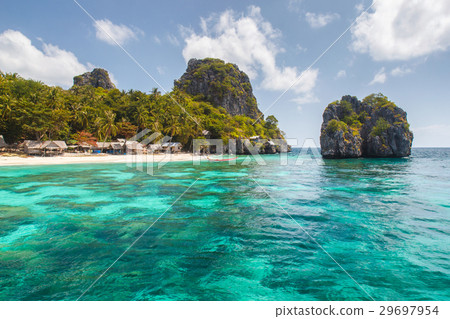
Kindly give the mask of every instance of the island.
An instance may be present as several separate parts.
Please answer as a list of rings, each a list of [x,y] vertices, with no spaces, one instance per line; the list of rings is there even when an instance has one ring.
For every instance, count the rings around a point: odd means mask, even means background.
[[[374,157],[406,157],[410,155],[413,137],[407,118],[407,113],[382,94],[372,94],[360,101],[356,97],[348,95],[342,97],[342,99],[329,104],[324,111],[320,137],[321,153],[324,158],[336,159],[343,158]]]
[[[205,59],[191,59],[188,63],[186,72],[176,81],[173,89],[163,94],[157,89],[153,89],[148,92],[133,90],[126,91],[117,89],[110,79],[108,71],[99,68],[74,77],[73,86],[67,90],[60,87],[51,87],[39,81],[21,78],[18,74],[0,73],[0,132],[6,145],[2,149],[32,155],[61,155],[66,152],[105,153],[120,155],[124,153],[129,139],[142,130],[148,129],[152,132],[158,132],[167,138],[162,142],[154,140],[155,145],[132,145],[136,149],[143,146],[145,152],[159,152],[167,150],[193,152],[193,139],[221,139],[224,145],[228,145],[230,140],[236,140],[236,154],[250,154],[249,149],[256,150],[260,153],[277,153],[287,149],[272,141],[277,140],[285,141],[283,134],[278,127],[278,120],[272,115],[264,117],[259,108],[248,76],[235,65],[218,59],[207,58]]]

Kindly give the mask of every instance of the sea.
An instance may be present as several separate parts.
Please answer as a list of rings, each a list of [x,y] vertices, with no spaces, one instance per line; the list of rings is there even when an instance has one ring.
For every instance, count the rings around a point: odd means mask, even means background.
[[[264,155],[256,159],[241,155],[235,162],[173,162],[153,167],[152,174],[133,165],[121,164],[94,164],[0,167],[0,300],[282,300],[286,301],[343,300],[450,300],[450,148],[415,148],[409,158],[323,160],[312,152],[293,151],[286,156]]]

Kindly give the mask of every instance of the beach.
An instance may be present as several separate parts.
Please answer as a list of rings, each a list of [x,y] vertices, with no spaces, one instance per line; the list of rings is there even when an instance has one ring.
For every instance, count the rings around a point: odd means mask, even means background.
[[[0,166],[11,166],[34,165],[61,165],[68,164],[101,163],[105,164],[110,163],[141,163],[150,161],[159,162],[165,161],[172,162],[186,162],[196,160],[200,160],[201,156],[195,156],[191,153],[187,153],[143,155],[139,155],[135,156],[131,155],[116,155],[98,154],[94,155],[86,154],[69,154],[67,153],[62,156],[45,157],[39,156],[6,156],[4,155],[0,156]]]

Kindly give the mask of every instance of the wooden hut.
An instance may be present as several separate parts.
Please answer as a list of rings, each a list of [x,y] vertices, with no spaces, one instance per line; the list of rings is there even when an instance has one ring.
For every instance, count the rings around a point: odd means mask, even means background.
[[[43,149],[44,155],[60,155],[64,153],[67,149],[68,148],[65,142],[63,141],[45,141],[44,143],[43,141],[41,148]]]
[[[126,153],[129,154],[142,154],[147,152],[147,149],[140,143],[136,141],[126,141],[125,144]]]
[[[169,142],[167,143],[163,143],[162,146],[162,150],[168,152],[172,153],[176,153],[181,152],[182,148],[182,144],[178,142]]]
[[[41,142],[41,141],[26,140],[22,145],[26,154],[33,155],[44,155],[42,156],[51,155],[61,155],[66,151],[68,147],[64,141],[45,141]]]

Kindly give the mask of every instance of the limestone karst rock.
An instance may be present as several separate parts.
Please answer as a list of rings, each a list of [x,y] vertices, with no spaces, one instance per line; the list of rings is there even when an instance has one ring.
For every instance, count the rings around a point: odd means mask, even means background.
[[[373,94],[360,101],[355,97],[346,95],[339,101],[334,102],[328,105],[323,114],[320,140],[322,157],[327,158],[381,157],[405,157],[410,155],[413,135],[409,128],[406,112],[380,94]]]

